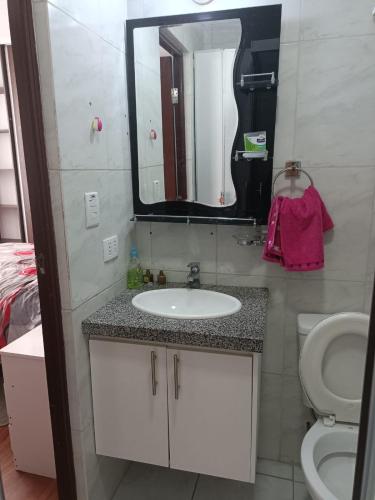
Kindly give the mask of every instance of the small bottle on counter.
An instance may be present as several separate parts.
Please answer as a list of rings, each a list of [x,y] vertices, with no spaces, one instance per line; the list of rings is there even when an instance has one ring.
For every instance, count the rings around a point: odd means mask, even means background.
[[[152,286],[154,283],[154,276],[151,272],[150,269],[146,269],[146,270],[143,274],[143,281],[144,285],[148,286]]]
[[[159,286],[165,286],[166,284],[166,277],[163,271],[161,269],[158,275],[157,280]]]
[[[150,279],[151,275],[150,269],[146,269],[143,275],[143,282],[146,286],[147,285],[150,283]]]
[[[134,244],[131,249],[130,256],[130,260],[127,275],[127,288],[132,289],[140,288],[143,284],[143,274],[138,255],[138,252]]]

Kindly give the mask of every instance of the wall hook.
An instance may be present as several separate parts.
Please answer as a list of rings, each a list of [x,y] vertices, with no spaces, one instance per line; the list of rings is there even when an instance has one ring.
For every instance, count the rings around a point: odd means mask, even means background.
[[[93,121],[92,122],[92,130],[98,132],[102,131],[103,125],[102,120],[98,117],[94,117]]]

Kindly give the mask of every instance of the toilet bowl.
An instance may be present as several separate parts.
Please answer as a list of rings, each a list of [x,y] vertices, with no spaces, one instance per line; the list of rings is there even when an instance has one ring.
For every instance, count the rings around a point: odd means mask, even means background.
[[[301,449],[301,464],[305,478],[306,486],[313,500],[350,500],[352,496],[363,379],[369,322],[369,316],[361,313],[341,313],[329,316],[315,315],[299,315],[298,320],[299,334],[303,335],[299,365],[301,382],[305,393],[307,405],[313,408],[318,416],[317,421],[305,435]]]

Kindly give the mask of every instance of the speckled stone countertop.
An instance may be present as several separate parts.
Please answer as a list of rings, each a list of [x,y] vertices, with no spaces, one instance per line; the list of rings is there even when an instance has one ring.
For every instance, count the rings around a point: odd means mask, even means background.
[[[132,305],[132,297],[143,291],[153,289],[148,287],[143,290],[127,290],[123,292],[82,322],[83,333],[88,335],[118,337],[136,341],[155,342],[168,345],[173,344],[201,347],[205,347],[261,353],[263,349],[263,338],[265,333],[268,292],[267,288],[226,287],[228,286],[202,286],[202,289],[211,290],[234,296],[242,302],[241,310],[230,316],[215,319],[200,319],[192,320],[163,318],[140,311]],[[184,284],[174,284],[168,283],[167,288],[183,288]]]

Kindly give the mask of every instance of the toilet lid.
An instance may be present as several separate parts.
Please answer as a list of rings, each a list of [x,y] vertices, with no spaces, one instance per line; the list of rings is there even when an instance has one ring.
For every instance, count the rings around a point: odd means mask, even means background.
[[[302,350],[300,360],[300,377],[306,393],[316,411],[322,415],[334,415],[337,421],[353,423],[359,423],[363,379],[365,364],[369,323],[369,316],[361,313],[339,313],[331,316],[317,324],[307,337]]]

